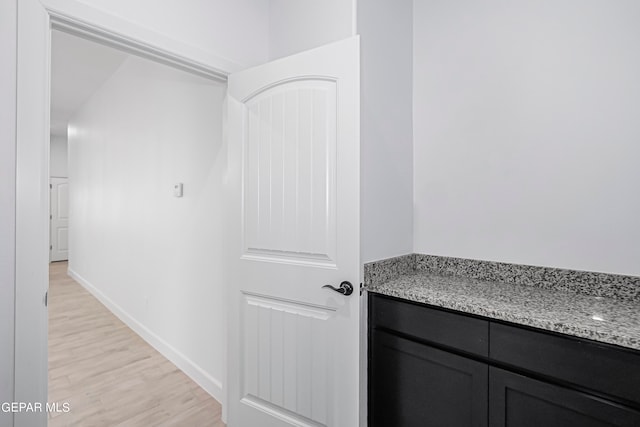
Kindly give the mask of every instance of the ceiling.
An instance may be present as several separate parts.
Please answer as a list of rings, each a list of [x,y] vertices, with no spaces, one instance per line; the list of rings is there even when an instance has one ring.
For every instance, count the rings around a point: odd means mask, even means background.
[[[55,30],[52,33],[51,78],[51,133],[55,135],[66,135],[67,123],[72,116],[105,81],[115,72],[129,55],[112,48]]]

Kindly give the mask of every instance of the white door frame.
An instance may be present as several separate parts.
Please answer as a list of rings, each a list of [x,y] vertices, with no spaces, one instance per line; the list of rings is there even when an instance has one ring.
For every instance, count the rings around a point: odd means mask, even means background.
[[[47,312],[44,303],[48,285],[49,210],[50,56],[51,29],[55,28],[91,39],[211,78],[225,81],[228,74],[241,68],[239,64],[198,49],[73,0],[19,0],[18,4],[17,45],[16,206],[15,335],[14,402],[47,402]],[[15,427],[47,426],[47,417],[45,412],[15,413]]]

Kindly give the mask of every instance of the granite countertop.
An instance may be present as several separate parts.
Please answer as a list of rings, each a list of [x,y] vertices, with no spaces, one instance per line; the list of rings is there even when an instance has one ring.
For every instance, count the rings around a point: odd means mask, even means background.
[[[472,314],[584,338],[634,349],[640,350],[640,304],[635,300],[628,300],[582,294],[564,289],[550,289],[524,284],[510,283],[439,274],[433,272],[416,270],[366,286],[368,291]]]

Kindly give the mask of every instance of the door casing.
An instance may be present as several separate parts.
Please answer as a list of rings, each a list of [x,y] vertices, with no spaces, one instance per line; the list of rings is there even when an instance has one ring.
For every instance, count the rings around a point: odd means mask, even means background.
[[[239,69],[239,65],[221,57],[204,53],[177,41],[73,0],[21,0],[17,2],[18,16],[16,131],[16,230],[15,293],[15,337],[14,402],[47,402],[47,311],[44,300],[48,288],[49,234],[49,131],[51,29],[57,29],[105,44],[207,77],[225,81],[228,74]],[[15,413],[14,426],[47,426],[46,412]]]

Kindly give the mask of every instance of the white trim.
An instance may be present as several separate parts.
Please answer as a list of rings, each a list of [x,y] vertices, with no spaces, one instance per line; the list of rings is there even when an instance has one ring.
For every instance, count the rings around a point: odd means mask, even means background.
[[[14,370],[14,400],[20,402],[46,403],[48,397],[47,382],[47,338],[48,322],[45,298],[48,286],[49,246],[49,105],[50,69],[49,57],[50,35],[48,16],[38,0],[21,0],[16,3],[18,7],[17,46],[16,157],[15,286],[15,347]],[[14,427],[38,427],[47,425],[47,414],[43,412],[16,412],[14,416]]]
[[[203,370],[202,368],[149,329],[137,320],[87,280],[69,268],[67,274],[80,284],[117,317],[149,344],[181,370],[215,399],[219,402],[224,402],[225,398],[222,382],[216,379]]]
[[[14,320],[15,306],[15,216],[16,166],[15,162],[16,152],[16,79],[17,43],[16,37],[17,11],[17,1],[0,2],[0,63],[0,94],[0,149],[0,402],[15,401],[14,384],[15,324]],[[0,425],[14,426],[14,418],[12,413],[0,411]]]
[[[352,0],[352,22],[351,26],[352,32],[352,36],[358,35],[358,0]]]
[[[157,61],[174,66],[208,77],[225,81],[229,73],[245,68],[240,64],[229,59],[197,48],[135,24],[118,17],[73,0],[40,0],[49,16],[52,28],[60,30],[115,47],[122,50]]]

